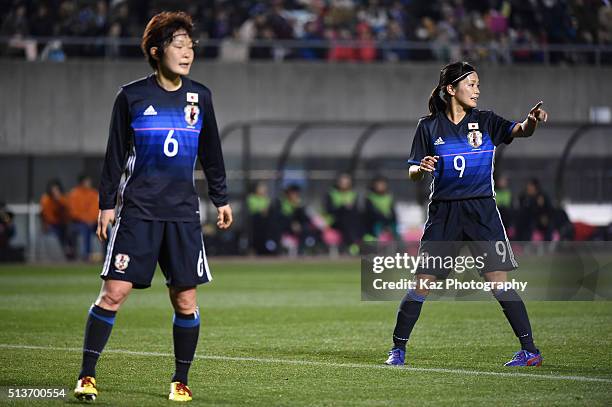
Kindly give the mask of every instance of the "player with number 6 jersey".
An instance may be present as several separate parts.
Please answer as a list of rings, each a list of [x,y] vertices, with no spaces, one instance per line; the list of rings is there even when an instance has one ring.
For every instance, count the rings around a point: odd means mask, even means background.
[[[434,89],[429,100],[430,114],[419,121],[413,141],[409,161],[409,176],[413,181],[421,180],[426,173],[432,174],[431,191],[427,219],[420,245],[420,252],[443,258],[458,256],[462,246],[467,245],[474,256],[482,256],[484,265],[479,271],[484,280],[494,283],[507,282],[507,272],[515,269],[517,265],[494,199],[493,173],[496,147],[502,144],[509,144],[517,137],[530,137],[534,132],[538,122],[547,120],[547,113],[541,108],[542,102],[537,103],[530,111],[527,118],[521,123],[506,120],[492,112],[476,109],[480,92],[478,75],[474,67],[465,62],[455,62],[442,68],[438,84]],[[385,363],[391,365],[404,365],[406,345],[418,319],[424,302],[434,281],[447,278],[451,270],[435,262],[438,267],[428,268],[423,265],[416,271],[416,288],[408,291],[400,304],[393,334],[393,346]],[[519,294],[514,290],[497,289],[493,292],[521,345],[521,349],[505,366],[539,366],[542,362],[541,354],[534,344],[531,328],[526,308]]]
[[[107,150],[99,189],[100,207],[97,233],[100,240],[109,240],[101,275],[103,282],[99,296],[90,309],[85,331],[82,365],[74,393],[78,399],[91,401],[97,399],[96,364],[110,336],[118,310],[133,288],[146,288],[150,286],[158,263],[164,274],[174,312],[172,333],[174,344],[175,370],[170,381],[169,399],[173,401],[191,401],[192,392],[188,385],[188,373],[194,357],[199,335],[200,315],[197,303],[196,287],[211,280],[200,223],[199,202],[195,187],[194,176],[196,161],[200,161],[208,183],[209,197],[217,208],[217,227],[225,230],[232,224],[232,212],[228,202],[225,170],[211,94],[207,87],[187,77],[194,59],[193,23],[190,16],[182,12],[162,12],[152,17],[144,31],[141,47],[154,73],[144,78],[122,86],[116,97],[112,114]],[[108,225],[112,225],[112,235],[107,236]]]
[[[114,209],[118,203],[117,216],[153,220],[176,221],[199,221],[199,204],[194,185],[194,168],[198,157],[206,176],[211,200],[217,207],[227,205],[227,195],[224,165],[210,90],[203,85],[186,77],[182,78],[182,85],[178,90],[169,91],[160,86],[154,73],[147,77],[122,86],[116,98],[111,120],[110,134],[100,186],[100,209]]]

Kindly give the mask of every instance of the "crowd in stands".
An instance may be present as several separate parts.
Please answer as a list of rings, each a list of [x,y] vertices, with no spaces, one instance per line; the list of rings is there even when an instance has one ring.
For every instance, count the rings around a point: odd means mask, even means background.
[[[98,0],[16,0],[0,2],[0,34],[9,40],[4,43],[3,53],[24,55],[29,59],[46,58],[60,61],[68,56],[127,57],[141,55],[137,43],[127,47],[122,39],[140,37],[146,23],[151,16],[162,10],[184,10],[194,17],[203,46],[200,51],[204,58],[237,61],[252,59],[291,59],[370,62],[375,61],[463,60],[505,62],[590,62],[594,55],[555,50],[545,55],[543,45],[551,44],[612,45],[612,7],[609,0],[308,0],[230,1]],[[53,36],[70,37],[95,37],[101,39],[85,45],[34,39]],[[296,40],[301,42],[293,48],[276,40]],[[603,58],[610,58],[609,51]]]

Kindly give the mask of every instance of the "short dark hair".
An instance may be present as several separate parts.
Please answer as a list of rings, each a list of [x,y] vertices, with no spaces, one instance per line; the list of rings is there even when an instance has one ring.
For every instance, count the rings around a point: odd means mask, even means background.
[[[194,28],[192,18],[187,13],[179,11],[180,12],[161,12],[151,18],[146,27],[142,36],[141,49],[145,56],[149,64],[154,70],[158,70],[158,64],[151,54],[151,47],[158,47],[158,56],[161,58],[164,48],[172,39],[173,34],[180,29],[184,29],[191,38]]]
[[[51,195],[51,191],[53,187],[57,186],[62,194],[63,192],[63,187],[61,182],[58,178],[54,178],[52,179],[51,179],[47,182],[46,191],[48,195]]]
[[[301,187],[297,184],[293,183],[286,186],[285,191],[286,194],[293,193],[297,193],[301,192]]]

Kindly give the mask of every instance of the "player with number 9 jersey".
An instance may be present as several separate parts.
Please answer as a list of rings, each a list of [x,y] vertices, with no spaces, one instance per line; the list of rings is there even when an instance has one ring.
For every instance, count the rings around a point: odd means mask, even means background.
[[[511,132],[516,123],[507,120],[490,111],[480,111],[474,108],[456,125],[442,112],[422,118],[418,123],[408,164],[419,166],[424,156],[438,156],[439,160],[432,174],[433,178],[430,199],[434,201],[446,201],[479,198],[493,198],[494,192],[492,176],[494,169],[495,148],[501,144],[510,144],[513,139]]]
[[[429,100],[429,115],[418,122],[409,159],[409,176],[413,181],[421,180],[426,173],[432,174],[430,201],[419,252],[424,256],[443,259],[456,258],[462,246],[467,245],[473,257],[479,259],[480,275],[494,286],[493,292],[521,345],[521,349],[505,366],[538,366],[543,362],[540,352],[534,345],[530,323],[524,303],[517,292],[500,288],[507,280],[507,272],[516,268],[517,264],[496,204],[493,179],[495,152],[498,145],[511,143],[515,137],[531,137],[539,121],[546,121],[547,113],[541,108],[542,102],[533,107],[524,121],[520,123],[507,120],[490,111],[478,110],[476,106],[480,95],[479,78],[475,68],[465,62],[455,62],[442,68],[438,84],[434,89]],[[448,277],[454,263],[445,261],[421,262],[416,272],[416,288],[408,291],[400,304],[393,334],[393,346],[385,363],[391,365],[404,365],[406,345],[433,282]]]

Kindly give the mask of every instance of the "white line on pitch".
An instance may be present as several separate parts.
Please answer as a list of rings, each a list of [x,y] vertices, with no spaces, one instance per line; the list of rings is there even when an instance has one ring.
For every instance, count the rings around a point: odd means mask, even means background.
[[[548,380],[566,380],[571,381],[594,382],[612,383],[612,379],[582,376],[555,375],[547,374],[538,374],[515,372],[498,372],[440,368],[398,367],[387,366],[382,364],[378,365],[368,364],[346,363],[338,363],[319,361],[296,360],[269,358],[239,357],[207,355],[196,355],[195,358],[209,360],[234,361],[246,361],[263,363],[314,366],[341,368],[382,369],[394,369],[398,371],[407,371],[426,372],[458,374],[482,376],[523,377]],[[61,351],[82,352],[82,348],[58,347],[51,347],[27,345],[0,344],[0,348],[11,349],[21,349],[44,350]],[[106,349],[103,353],[111,353],[141,356],[168,357],[174,357],[174,355],[169,353],[137,351],[133,351],[120,349]]]

